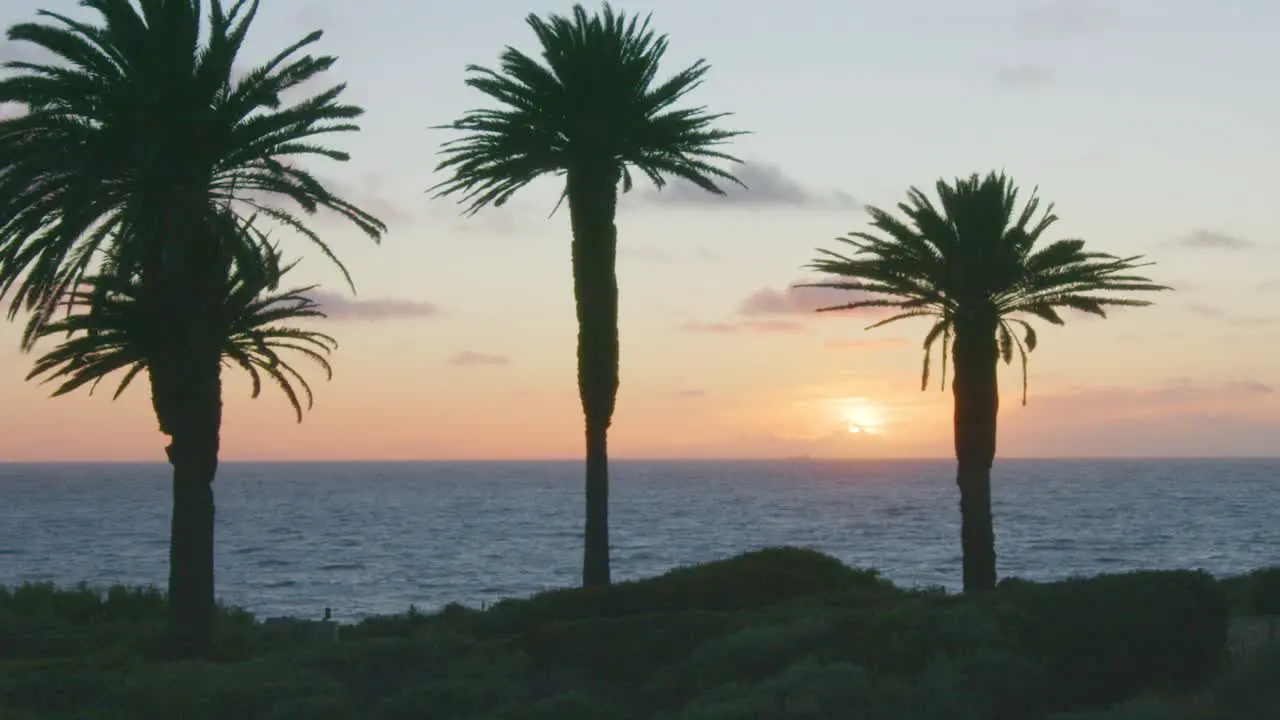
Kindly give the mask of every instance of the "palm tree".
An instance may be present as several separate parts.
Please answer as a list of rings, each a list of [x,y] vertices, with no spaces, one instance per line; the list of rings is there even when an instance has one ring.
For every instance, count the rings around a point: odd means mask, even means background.
[[[869,327],[873,328],[907,318],[928,317],[934,321],[925,338],[922,389],[928,385],[932,348],[941,340],[944,384],[948,348],[953,356],[954,427],[962,523],[963,585],[966,592],[980,592],[996,586],[996,562],[991,506],[990,473],[995,454],[998,404],[997,361],[1021,360],[1025,405],[1027,356],[1038,344],[1030,318],[1064,325],[1061,309],[1066,308],[1105,317],[1107,306],[1146,306],[1151,302],[1116,295],[1169,289],[1133,272],[1146,265],[1141,256],[1121,257],[1086,250],[1084,240],[1062,239],[1036,247],[1057,219],[1051,204],[1037,216],[1040,205],[1036,192],[1019,208],[1017,187],[1002,173],[937,182],[940,208],[913,186],[899,217],[875,207],[867,208],[874,232],[854,232],[838,240],[854,249],[849,255],[823,249],[809,268],[841,278],[808,285],[868,293],[869,297],[819,311],[889,307],[899,312]]]
[[[27,114],[0,121],[0,294],[11,295],[10,317],[28,309],[43,323],[110,249],[111,288],[135,279],[153,311],[159,345],[148,361],[152,393],[175,477],[169,584],[170,646],[178,654],[197,654],[208,648],[214,619],[212,482],[216,474],[221,410],[220,370],[224,345],[219,323],[225,279],[222,256],[229,252],[243,268],[264,260],[262,233],[229,229],[239,212],[253,212],[308,239],[330,260],[338,259],[303,218],[322,207],[338,213],[376,240],[386,229],[380,221],[334,194],[297,162],[317,157],[345,161],[348,155],[322,145],[325,135],[355,131],[360,108],[340,102],[342,84],[287,105],[280,94],[322,77],[336,58],[303,54],[322,34],[311,33],[244,75],[233,69],[258,8],[257,0],[189,0],[134,2],[129,0],[81,0],[81,6],[97,13],[97,24],[41,11],[42,21],[11,26],[9,40],[34,44],[54,58],[46,63],[8,61],[9,75],[0,80],[0,102],[25,105]]]
[[[489,205],[499,206],[535,179],[545,175],[563,175],[571,222],[574,288],[578,323],[578,385],[586,422],[586,518],[583,578],[584,585],[609,584],[607,436],[615,405],[619,376],[616,208],[619,190],[630,191],[634,170],[644,174],[660,189],[672,175],[714,194],[724,194],[717,181],[739,182],[712,162],[739,162],[716,148],[741,133],[715,127],[724,114],[712,114],[701,108],[681,108],[676,105],[701,83],[710,67],[702,60],[659,82],[658,69],[667,49],[667,38],[650,30],[649,19],[615,11],[607,4],[594,16],[578,4],[570,17],[529,15],[527,21],[541,44],[542,63],[508,46],[501,55],[501,71],[469,65],[466,84],[497,102],[499,109],[473,109],[445,128],[465,134],[444,144],[439,170],[450,175],[431,189],[439,196],[457,195],[470,215]]]
[[[146,305],[147,296],[138,278],[121,282],[119,277],[110,274],[86,278],[62,303],[68,314],[55,321],[43,322],[33,315],[24,335],[23,347],[30,350],[39,340],[64,335],[60,344],[36,360],[27,380],[43,377],[42,383],[59,382],[52,395],[60,397],[87,385],[91,395],[102,380],[119,371],[124,371],[112,397],[116,400],[140,374],[149,370],[151,360],[163,346],[162,328],[154,322],[158,314]],[[325,333],[297,328],[293,323],[327,317],[310,295],[317,286],[275,291],[275,281],[293,268],[296,263],[271,274],[262,274],[259,267],[230,268],[217,331],[222,338],[222,365],[241,369],[251,377],[251,398],[259,397],[265,380],[277,386],[292,407],[299,423],[315,402],[310,382],[287,360],[291,352],[316,363],[330,380],[333,373],[327,356],[337,348],[337,341]]]

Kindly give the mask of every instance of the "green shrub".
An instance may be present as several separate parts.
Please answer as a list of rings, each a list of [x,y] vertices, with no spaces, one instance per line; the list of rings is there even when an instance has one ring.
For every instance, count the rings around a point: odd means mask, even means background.
[[[483,656],[469,639],[442,631],[431,635],[397,639],[388,638],[317,646],[303,651],[280,656],[280,660],[313,670],[342,684],[358,702],[368,703],[380,698],[396,695],[408,687],[444,679],[453,674],[463,674],[476,662],[484,663]]]
[[[663,668],[678,665],[700,645],[742,628],[752,618],[724,613],[691,611],[555,623],[532,628],[511,642],[538,665],[575,668],[586,681],[633,684]]]
[[[871,718],[871,682],[864,669],[845,663],[825,663],[810,659],[794,664],[763,683],[725,685],[700,696],[675,715],[676,720],[859,720]]]
[[[631,716],[621,712],[616,708],[598,698],[578,693],[565,693],[542,699],[527,705],[514,709],[503,715],[503,720],[621,720]]]
[[[657,577],[599,587],[550,591],[527,599],[499,602],[476,623],[479,630],[497,633],[520,631],[532,626],[553,621],[575,620],[680,611],[735,611],[766,607],[802,598],[832,593],[861,591],[885,596],[901,593],[874,571],[853,569],[830,557],[817,552],[798,548],[781,547],[750,552],[719,561],[675,569]]]
[[[1214,685],[1210,694],[1212,708],[1190,716],[1193,720],[1270,720],[1280,717],[1280,646],[1271,646],[1259,650],[1237,661]]]
[[[1272,567],[1255,571],[1248,576],[1250,591],[1249,598],[1251,611],[1256,614],[1269,615],[1280,615],[1280,567]]]
[[[1138,572],[1037,584],[1014,581],[1002,583],[994,599],[1010,603],[1015,612],[1006,616],[1018,643],[1034,657],[1042,658],[1046,665],[1048,696],[1055,708],[1065,710],[1104,708],[1145,691],[1182,690],[1197,688],[1210,678],[1224,656],[1227,636],[1227,610],[1224,595],[1215,580],[1205,572]]]
[[[187,720],[263,719],[294,720],[350,717],[352,708],[341,685],[317,673],[286,662],[264,660],[236,664],[176,663],[150,666],[145,671],[128,673],[97,703],[98,717],[127,718],[134,720],[168,720],[172,718]]]
[[[831,629],[830,623],[820,618],[798,618],[791,621],[747,626],[697,647],[680,662],[669,664],[654,676],[644,689],[645,706],[662,709],[673,709],[702,693],[727,685],[758,683],[776,675],[818,647]]]
[[[880,674],[911,676],[920,673],[937,656],[961,657],[1012,646],[993,608],[962,596],[920,596],[897,603],[837,615],[830,631],[823,636],[823,644],[817,652],[830,659],[846,660]]]

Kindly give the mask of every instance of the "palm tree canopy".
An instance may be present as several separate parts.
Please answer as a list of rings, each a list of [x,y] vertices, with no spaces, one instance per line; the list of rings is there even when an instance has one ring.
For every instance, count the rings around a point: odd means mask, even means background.
[[[710,66],[702,59],[664,80],[658,79],[659,67],[668,46],[667,38],[652,31],[649,18],[614,11],[606,2],[601,13],[592,15],[578,4],[569,17],[528,15],[527,22],[539,39],[543,63],[509,46],[502,52],[500,71],[471,64],[466,84],[499,103],[499,109],[473,109],[454,122],[441,127],[466,134],[444,144],[439,170],[450,175],[430,190],[438,196],[458,195],[470,214],[490,204],[499,206],[536,178],[603,161],[612,163],[626,193],[632,186],[631,168],[640,171],[661,189],[669,175],[681,178],[715,194],[724,194],[716,181],[741,182],[712,163],[717,161],[740,162],[715,148],[743,132],[716,128],[717,122],[727,114],[714,114],[701,107],[677,108],[680,101],[701,83]]]
[[[88,384],[90,394],[109,374],[124,371],[113,397],[118,398],[138,375],[149,368],[150,359],[161,345],[164,328],[155,324],[156,313],[148,306],[140,280],[122,281],[117,273],[85,278],[67,297],[68,314],[57,321],[42,323],[34,316],[28,327],[29,343],[59,334],[66,337],[53,349],[36,360],[27,380],[43,376],[43,383],[59,381],[52,395],[61,396]],[[333,373],[327,357],[338,345],[328,334],[295,327],[296,322],[326,317],[311,295],[316,286],[277,291],[274,283],[294,265],[279,268],[279,255],[266,260],[279,271],[263,275],[255,262],[242,271],[237,265],[229,275],[217,330],[223,339],[221,351],[224,365],[243,369],[252,380],[252,397],[258,397],[266,379],[278,386],[293,408],[299,422],[315,400],[305,376],[287,360],[291,354],[314,361],[330,379]]]
[[[1024,405],[1026,401],[1026,356],[1037,346],[1037,336],[1028,319],[1037,318],[1059,326],[1066,323],[1059,311],[1066,308],[1105,317],[1108,306],[1147,306],[1150,301],[1121,296],[1125,293],[1168,290],[1134,271],[1149,265],[1141,256],[1122,257],[1086,250],[1083,239],[1061,239],[1037,246],[1058,219],[1050,203],[1041,213],[1036,189],[1019,208],[1017,187],[1011,178],[993,173],[937,182],[938,207],[919,188],[910,188],[907,202],[898,205],[901,217],[876,207],[867,208],[873,232],[853,232],[837,240],[854,249],[844,253],[823,249],[809,268],[843,279],[811,283],[806,285],[867,293],[870,297],[818,310],[829,311],[862,308],[893,308],[900,312],[871,325],[868,329],[915,316],[936,319],[926,336],[922,389],[928,385],[932,346],[942,340],[944,381],[947,349],[958,319],[976,313],[995,317],[1000,356],[1010,364],[1016,354],[1022,360]]]
[[[178,210],[198,214],[234,204],[305,236],[341,268],[334,254],[301,216],[324,207],[345,217],[377,241],[386,228],[379,220],[333,193],[297,162],[316,157],[345,161],[348,155],[320,144],[325,135],[355,131],[362,109],[339,101],[345,86],[339,84],[294,103],[283,103],[281,95],[319,77],[334,64],[336,58],[303,53],[322,36],[313,32],[243,75],[235,64],[258,8],[258,0],[210,0],[202,41],[202,0],[81,0],[80,5],[97,13],[97,24],[42,10],[42,21],[15,25],[7,33],[10,41],[29,43],[52,55],[50,62],[8,61],[9,74],[0,80],[0,102],[24,105],[28,113],[0,121],[0,295],[15,289],[9,314],[55,302],[84,278],[101,249],[118,243],[115,263],[124,278],[131,277],[145,256],[180,256],[192,238],[158,224]],[[240,253],[246,261],[259,253],[251,246]]]

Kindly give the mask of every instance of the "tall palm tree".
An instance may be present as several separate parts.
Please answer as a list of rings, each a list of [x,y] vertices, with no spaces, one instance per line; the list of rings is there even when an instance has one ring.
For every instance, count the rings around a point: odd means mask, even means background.
[[[153,399],[173,469],[174,500],[169,583],[169,625],[172,650],[196,655],[208,647],[215,615],[213,584],[213,481],[217,468],[221,399],[223,253],[230,253],[243,268],[264,261],[262,233],[229,229],[238,212],[253,212],[308,239],[330,260],[338,259],[303,218],[322,207],[338,213],[376,240],[386,229],[380,221],[334,194],[297,162],[318,157],[345,162],[347,155],[323,145],[325,135],[355,131],[360,108],[339,101],[345,86],[336,85],[290,105],[281,102],[281,94],[323,76],[336,59],[304,53],[322,34],[311,33],[248,73],[238,73],[237,60],[258,8],[258,0],[81,0],[80,5],[97,14],[97,23],[41,11],[42,21],[15,25],[8,30],[9,40],[34,44],[53,57],[47,62],[7,62],[9,75],[0,80],[0,102],[25,105],[27,114],[0,121],[0,293],[11,295],[10,317],[29,309],[41,321],[89,274],[108,248],[115,281],[136,280],[155,312],[160,342],[148,364]]]
[[[701,108],[680,108],[677,104],[701,83],[710,66],[701,60],[659,82],[658,72],[667,48],[667,37],[650,30],[649,19],[614,11],[607,3],[597,15],[576,4],[571,15],[526,18],[541,46],[542,62],[508,46],[501,55],[501,70],[469,65],[466,84],[494,100],[499,108],[471,110],[445,128],[465,134],[445,144],[439,169],[449,176],[431,189],[438,196],[457,195],[470,215],[489,205],[499,206],[535,179],[548,174],[566,177],[561,200],[568,200],[572,235],[573,275],[578,324],[578,385],[586,422],[586,518],[583,578],[584,585],[609,584],[607,436],[615,406],[619,375],[616,207],[619,187],[624,193],[632,188],[632,172],[640,171],[660,189],[671,175],[721,195],[717,181],[739,182],[712,162],[739,162],[716,148],[741,133],[716,127],[723,114],[712,114]]]
[[[1036,246],[1058,219],[1051,204],[1038,214],[1040,203],[1035,191],[1020,208],[1015,183],[1001,173],[937,182],[940,208],[913,186],[899,217],[875,207],[868,208],[873,232],[853,232],[838,241],[854,249],[848,255],[824,249],[809,268],[841,278],[808,285],[871,294],[868,298],[821,309],[890,308],[900,311],[870,328],[909,318],[930,317],[934,323],[925,336],[922,389],[928,386],[932,348],[941,340],[944,384],[948,348],[953,360],[954,427],[962,523],[963,585],[966,592],[985,591],[996,584],[996,562],[991,505],[990,473],[996,451],[998,396],[997,360],[1021,359],[1025,405],[1027,355],[1037,347],[1037,334],[1028,320],[1037,318],[1058,326],[1065,323],[1059,311],[1065,308],[1105,317],[1107,306],[1146,306],[1151,302],[1117,295],[1169,289],[1133,272],[1148,265],[1141,256],[1121,257],[1086,250],[1084,240],[1063,239]]]
[[[42,383],[59,382],[52,396],[62,396],[88,385],[90,395],[107,376],[123,371],[112,398],[119,398],[136,377],[149,370],[151,361],[164,347],[163,328],[154,322],[158,314],[147,305],[148,296],[138,278],[123,281],[116,275],[88,276],[62,303],[67,315],[46,323],[33,315],[24,335],[24,347],[31,350],[41,339],[64,336],[57,346],[37,359],[26,379],[43,378]],[[316,286],[275,291],[274,282],[295,266],[289,264],[274,275],[261,273],[259,268],[233,266],[229,273],[216,331],[222,338],[222,365],[241,369],[251,377],[251,397],[257,399],[266,381],[277,386],[292,407],[299,423],[315,399],[306,377],[287,360],[291,353],[316,363],[329,379],[333,373],[327,356],[337,348],[337,341],[325,333],[296,327],[296,323],[327,317],[311,296]]]

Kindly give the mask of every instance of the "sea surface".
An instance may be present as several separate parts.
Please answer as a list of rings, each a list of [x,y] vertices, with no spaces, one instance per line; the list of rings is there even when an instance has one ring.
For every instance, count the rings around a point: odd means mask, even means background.
[[[217,585],[220,599],[266,616],[318,617],[328,605],[340,620],[459,602],[472,605],[574,584],[580,573],[583,506],[581,464],[574,462],[223,464],[217,480]],[[949,461],[817,461],[747,462],[616,461],[612,467],[612,553],[616,580],[654,575],[674,566],[720,558],[750,549],[785,544],[816,548],[855,566],[874,567],[899,584],[957,586],[960,575],[958,498]],[[994,500],[1001,574],[1037,579],[1141,568],[1202,568],[1219,575],[1280,563],[1280,460],[1072,461],[1003,460],[994,473]],[[165,585],[171,488],[165,465],[0,465],[0,586],[35,581]]]

